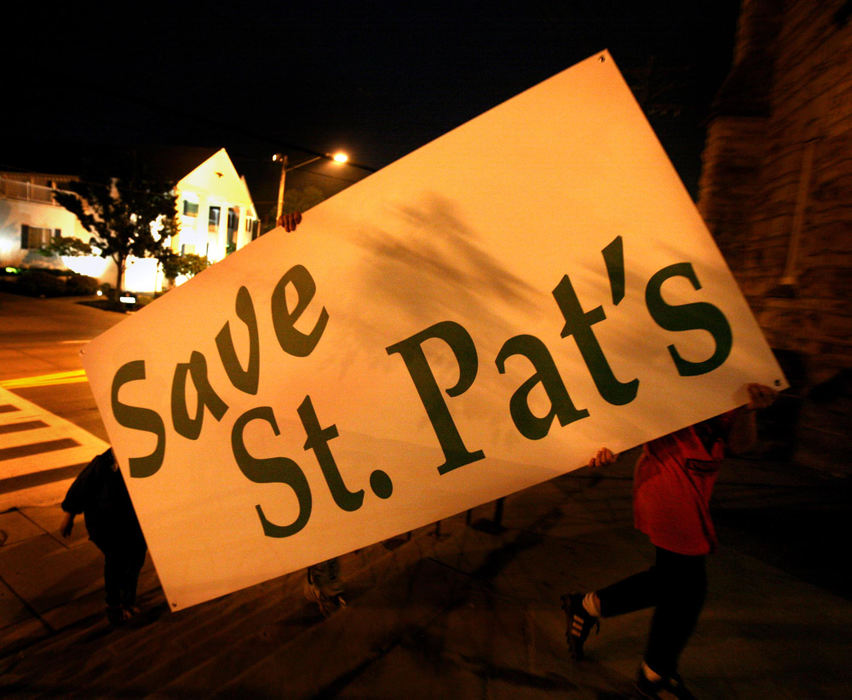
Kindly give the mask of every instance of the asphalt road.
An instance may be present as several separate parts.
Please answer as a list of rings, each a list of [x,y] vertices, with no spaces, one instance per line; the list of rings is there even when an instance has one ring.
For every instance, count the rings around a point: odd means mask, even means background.
[[[72,422],[100,438],[106,440],[106,434],[87,383],[81,375],[82,367],[79,356],[80,349],[88,342],[125,318],[123,314],[101,310],[81,303],[87,299],[73,298],[37,299],[0,292],[0,383],[37,377],[29,383],[21,381],[6,385],[10,390],[50,412]],[[52,379],[44,379],[50,375],[59,375]]]

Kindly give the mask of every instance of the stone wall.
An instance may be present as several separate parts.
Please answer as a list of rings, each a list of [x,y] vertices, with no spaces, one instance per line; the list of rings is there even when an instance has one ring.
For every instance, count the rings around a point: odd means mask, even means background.
[[[795,378],[792,395],[804,400],[794,413],[800,416],[798,435],[829,431],[833,445],[850,445],[849,395],[852,366],[852,155],[852,20],[849,0],[743,0],[732,72],[720,91],[708,129],[698,205],[770,342]]]

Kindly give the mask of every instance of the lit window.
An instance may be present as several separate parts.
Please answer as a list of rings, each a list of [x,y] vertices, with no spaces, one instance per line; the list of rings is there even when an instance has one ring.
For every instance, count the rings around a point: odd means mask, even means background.
[[[259,221],[252,217],[246,217],[245,222],[245,231],[250,234],[250,239],[253,240],[258,236],[258,227]]]
[[[229,208],[227,214],[228,214],[227,225],[227,236],[226,253],[230,253],[236,250],[236,244],[237,232],[239,228],[239,210],[235,208]]]
[[[39,227],[35,227],[23,224],[21,226],[21,249],[38,249],[48,245],[53,238],[59,238],[61,235],[61,229],[55,229]]]
[[[218,232],[220,217],[220,207],[216,207],[210,206],[208,213],[208,232]]]

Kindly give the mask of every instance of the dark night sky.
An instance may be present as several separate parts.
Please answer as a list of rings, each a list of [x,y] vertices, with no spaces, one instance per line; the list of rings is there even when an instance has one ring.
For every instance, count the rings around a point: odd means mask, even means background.
[[[283,150],[296,163],[309,153],[345,149],[353,160],[378,169],[503,101],[600,50],[609,49],[646,111],[687,186],[694,191],[708,105],[729,67],[739,2],[732,0],[564,0],[560,2],[307,2],[246,0],[239,3],[138,3],[119,5],[33,3],[16,18],[4,18],[4,128],[0,137],[0,168],[60,169],[65,146],[169,144],[227,147],[239,171],[247,173],[255,200],[267,198],[266,187],[277,180],[270,154]],[[365,172],[346,167],[324,176],[321,167],[312,182],[333,190]],[[310,181],[310,166],[291,174],[292,187]]]

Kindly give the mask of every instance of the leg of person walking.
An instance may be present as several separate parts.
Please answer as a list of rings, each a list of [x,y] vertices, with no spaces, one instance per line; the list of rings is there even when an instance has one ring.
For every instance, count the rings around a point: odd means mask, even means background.
[[[138,581],[141,570],[144,564],[147,548],[144,540],[140,537],[131,543],[125,553],[122,565],[121,604],[123,608],[132,614],[137,614],[139,611],[135,604],[136,600]]]
[[[704,556],[683,555],[657,548],[657,564],[659,598],[652,618],[648,641],[641,668],[637,678],[637,689],[650,697],[656,697],[664,689],[677,697],[688,698],[692,695],[685,689],[677,671],[680,656],[694,630],[706,597],[707,583]]]
[[[595,592],[570,594],[562,597],[562,606],[566,613],[567,623],[566,637],[574,659],[581,660],[584,656],[583,646],[593,628],[599,628],[599,619],[616,616],[655,606],[658,598],[657,589],[658,575],[655,565],[646,570],[630,576]]]
[[[94,542],[104,555],[104,577],[106,612],[109,622],[114,625],[123,624],[129,617],[122,606],[122,592],[125,566],[122,548],[116,546],[111,542],[100,539]]]

